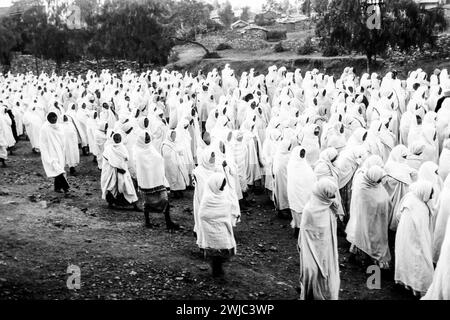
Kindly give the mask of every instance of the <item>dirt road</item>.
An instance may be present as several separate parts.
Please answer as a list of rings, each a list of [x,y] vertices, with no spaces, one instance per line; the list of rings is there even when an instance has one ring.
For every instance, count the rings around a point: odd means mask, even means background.
[[[46,178],[39,156],[31,153],[31,147],[27,141],[19,141],[15,155],[11,156],[6,169],[0,169],[0,299],[222,299],[297,299],[298,271],[298,255],[294,238],[288,221],[276,218],[273,208],[265,195],[256,196],[256,204],[248,214],[244,214],[235,232],[238,245],[237,256],[226,266],[227,280],[226,284],[211,279],[208,263],[199,257],[192,231],[192,193],[186,193],[185,198],[172,201],[172,212],[175,220],[184,226],[185,230],[172,234],[165,231],[163,216],[153,215],[153,220],[161,225],[157,229],[144,229],[142,213],[108,209],[101,197],[99,178],[100,173],[89,157],[82,157],[77,176],[68,178],[72,190],[70,198],[53,192],[53,181]],[[364,269],[347,262],[347,243],[340,237],[341,299],[410,299],[409,295],[394,288],[392,280],[382,280],[381,290],[369,290],[366,286],[367,275]],[[68,265],[77,265],[81,271],[81,289],[73,291],[66,287]]]

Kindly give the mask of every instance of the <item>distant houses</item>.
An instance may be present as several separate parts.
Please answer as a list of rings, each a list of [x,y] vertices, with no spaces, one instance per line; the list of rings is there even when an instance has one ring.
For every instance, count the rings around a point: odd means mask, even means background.
[[[244,35],[244,37],[252,38],[256,38],[264,40],[268,40],[268,34],[269,30],[263,27],[262,27],[255,25],[249,25],[241,30],[240,33]]]
[[[238,20],[232,24],[231,25],[231,29],[234,30],[239,30],[244,28],[250,25],[249,24],[249,23],[245,21],[238,19],[240,20]]]

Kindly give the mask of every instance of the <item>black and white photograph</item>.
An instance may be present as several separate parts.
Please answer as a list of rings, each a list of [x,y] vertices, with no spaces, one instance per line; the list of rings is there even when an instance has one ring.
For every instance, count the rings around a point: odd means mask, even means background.
[[[301,309],[305,300],[392,301],[450,300],[450,0],[0,0],[0,302],[35,301],[136,300],[174,302],[163,311],[169,316],[203,318],[221,315],[224,320],[246,315],[261,320],[281,310],[275,301],[288,301],[295,311]]]

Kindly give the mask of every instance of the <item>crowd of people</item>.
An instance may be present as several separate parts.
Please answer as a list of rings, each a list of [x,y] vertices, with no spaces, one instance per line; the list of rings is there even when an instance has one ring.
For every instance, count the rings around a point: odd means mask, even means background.
[[[169,199],[183,197],[185,189],[193,189],[193,219],[196,244],[204,255],[210,258],[213,276],[224,277],[223,263],[237,252],[233,230],[240,221],[241,215],[252,203],[251,195],[263,191],[271,198],[278,216],[291,219],[300,257],[300,298],[305,299],[338,299],[340,285],[337,231],[345,232],[353,262],[379,266],[383,270],[392,270],[395,282],[423,299],[450,299],[450,78],[446,69],[428,74],[420,69],[413,71],[402,81],[394,70],[381,77],[377,73],[356,75],[352,68],[345,68],[339,79],[316,70],[290,72],[284,67],[271,66],[266,74],[257,74],[253,69],[238,76],[228,65],[223,69],[195,75],[165,70],[150,70],[139,75],[128,70],[119,75],[104,70],[99,74],[92,72],[77,77],[69,75],[23,74],[0,76],[0,162],[4,166],[19,136],[27,134],[32,152],[40,153],[46,175],[54,180],[55,191],[70,193],[67,174],[76,175],[81,156],[91,156],[101,172],[102,198],[112,207],[133,206],[134,210],[144,212],[145,226],[154,227],[150,213],[163,212],[168,230],[181,228],[171,219]]]

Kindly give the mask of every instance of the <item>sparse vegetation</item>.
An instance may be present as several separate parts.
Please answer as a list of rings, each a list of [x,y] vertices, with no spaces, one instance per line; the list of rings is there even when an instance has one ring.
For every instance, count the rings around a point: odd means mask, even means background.
[[[299,46],[297,49],[297,53],[300,55],[307,55],[311,54],[315,51],[314,46],[313,46],[311,37],[306,38],[306,39],[304,44]]]
[[[283,52],[286,50],[283,47],[282,42],[278,42],[274,47],[274,52],[280,53],[278,52]]]
[[[230,44],[226,43],[221,43],[216,47],[216,51],[219,51],[232,49],[232,46]]]
[[[286,30],[269,30],[267,34],[267,40],[270,41],[277,41],[287,39],[287,34]]]

